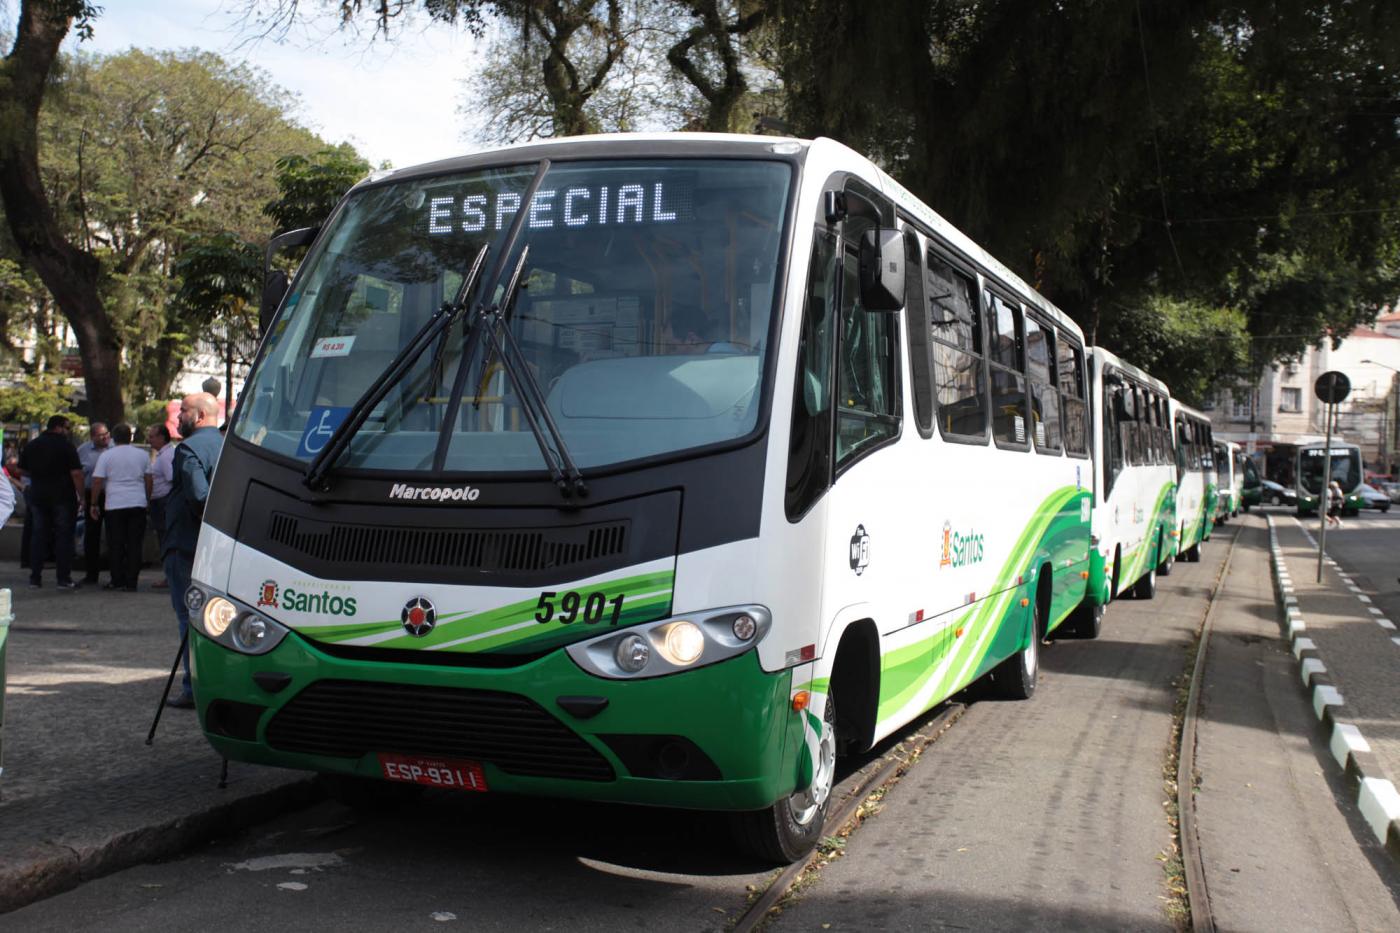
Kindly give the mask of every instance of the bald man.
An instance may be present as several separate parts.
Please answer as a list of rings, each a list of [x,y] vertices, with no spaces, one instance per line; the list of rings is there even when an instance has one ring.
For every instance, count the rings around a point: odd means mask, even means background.
[[[195,550],[210,482],[221,451],[223,437],[218,428],[218,403],[212,395],[202,392],[186,396],[182,402],[177,424],[184,441],[175,449],[171,490],[166,500],[166,529],[162,543],[163,561],[181,637],[185,639],[190,616],[184,597],[190,584]],[[180,708],[193,708],[195,704],[189,670],[188,644],[186,640],[182,693],[167,700],[168,705]]]

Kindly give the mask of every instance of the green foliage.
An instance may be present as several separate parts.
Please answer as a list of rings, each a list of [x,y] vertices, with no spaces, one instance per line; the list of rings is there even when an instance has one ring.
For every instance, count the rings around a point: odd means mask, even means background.
[[[71,411],[73,398],[75,390],[60,379],[47,374],[25,376],[22,381],[12,386],[0,388],[0,421],[24,424],[44,424],[50,416]]]
[[[1034,0],[899,0],[856,7],[841,0],[779,0],[779,53],[791,119],[800,135],[830,135],[872,155],[931,205],[1064,308],[1107,346],[1173,384],[1191,387],[1230,382],[1240,366],[1258,368],[1370,318],[1400,291],[1400,142],[1393,113],[1400,94],[1400,6],[1340,1],[1308,3],[1047,4]],[[1210,308],[1245,322],[1254,353],[1179,354],[1166,351],[1174,336],[1205,327],[1234,347],[1233,327]]]
[[[144,432],[147,427],[156,424],[164,424],[167,420],[167,409],[168,399],[153,399],[135,407],[132,417],[139,431],[138,440],[144,441]]]
[[[335,147],[322,148],[310,155],[289,155],[277,160],[275,179],[278,197],[264,204],[263,213],[274,221],[279,232],[322,225],[346,191],[370,172],[370,165],[348,143]]]
[[[67,58],[41,112],[41,169],[58,224],[68,239],[98,258],[102,272],[99,290],[119,345],[123,394],[129,399],[165,397],[174,378],[201,341],[243,357],[251,353],[250,291],[260,287],[260,246],[267,234],[262,205],[278,198],[278,159],[330,149],[287,117],[295,99],[256,68],[231,64],[208,52],[131,51],[111,57],[81,56]],[[188,290],[181,288],[186,270],[196,275]],[[354,159],[353,150],[340,147],[338,159]]]

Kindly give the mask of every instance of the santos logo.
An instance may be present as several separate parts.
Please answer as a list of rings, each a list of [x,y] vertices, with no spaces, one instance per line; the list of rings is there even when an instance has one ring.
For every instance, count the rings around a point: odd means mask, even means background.
[[[940,566],[950,566],[957,568],[978,563],[984,558],[984,539],[982,534],[978,533],[961,534],[953,531],[949,522],[944,522]]]
[[[290,586],[281,589],[279,600],[279,583],[270,579],[261,584],[257,606],[280,607],[287,611],[324,613],[352,617],[357,613],[357,601],[355,597],[345,597],[325,591],[318,593],[302,592]]]
[[[394,483],[389,492],[389,498],[422,501],[476,501],[480,494],[480,490],[469,485],[458,487],[426,486],[413,486],[403,483]]]

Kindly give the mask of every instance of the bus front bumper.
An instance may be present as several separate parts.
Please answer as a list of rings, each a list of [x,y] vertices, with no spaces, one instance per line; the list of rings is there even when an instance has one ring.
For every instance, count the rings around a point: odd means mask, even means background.
[[[792,710],[790,672],[762,672],[755,651],[690,671],[642,680],[607,680],[584,672],[561,650],[513,668],[477,668],[345,659],[329,655],[294,633],[266,655],[244,656],[208,639],[191,627],[191,665],[200,724],[214,749],[229,760],[373,778],[386,776],[381,754],[478,762],[489,791],[718,810],[759,810],[792,793],[802,772],[802,716]]]

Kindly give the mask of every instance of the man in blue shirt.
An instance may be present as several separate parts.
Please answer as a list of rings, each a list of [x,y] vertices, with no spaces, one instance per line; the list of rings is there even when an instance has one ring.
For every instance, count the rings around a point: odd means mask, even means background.
[[[190,616],[184,597],[190,584],[195,551],[210,483],[221,451],[223,436],[218,429],[218,403],[212,395],[202,392],[189,395],[183,399],[178,419],[179,431],[184,439],[174,452],[172,484],[166,503],[166,527],[162,544],[163,562],[182,641],[186,638]],[[194,704],[189,667],[188,643],[186,639],[182,693],[167,700],[168,705],[179,708],[193,708]]]

